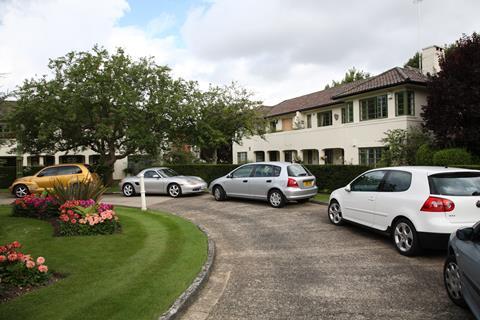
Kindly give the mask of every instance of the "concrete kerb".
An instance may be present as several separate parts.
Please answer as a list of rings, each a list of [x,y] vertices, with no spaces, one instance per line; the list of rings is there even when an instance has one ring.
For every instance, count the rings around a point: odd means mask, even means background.
[[[196,225],[207,237],[208,241],[208,250],[207,259],[200,272],[185,292],[180,295],[168,310],[157,319],[162,320],[167,320],[178,319],[179,316],[185,312],[188,307],[195,301],[200,290],[206,283],[212,270],[215,258],[215,244],[206,230],[202,226]]]

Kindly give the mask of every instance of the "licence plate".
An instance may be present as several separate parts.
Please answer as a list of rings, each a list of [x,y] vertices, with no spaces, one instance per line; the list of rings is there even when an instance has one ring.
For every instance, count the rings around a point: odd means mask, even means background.
[[[305,187],[309,187],[313,186],[313,180],[309,181],[304,181],[303,183]]]

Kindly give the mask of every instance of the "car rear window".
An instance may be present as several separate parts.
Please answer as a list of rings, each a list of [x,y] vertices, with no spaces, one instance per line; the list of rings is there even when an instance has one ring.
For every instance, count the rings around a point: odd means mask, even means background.
[[[291,177],[295,177],[309,176],[313,175],[307,169],[300,165],[289,165],[287,168],[288,176]]]
[[[480,172],[455,172],[453,173],[444,173],[436,174],[429,176],[428,181],[429,179],[430,193],[432,194],[439,195],[462,196],[480,196]]]

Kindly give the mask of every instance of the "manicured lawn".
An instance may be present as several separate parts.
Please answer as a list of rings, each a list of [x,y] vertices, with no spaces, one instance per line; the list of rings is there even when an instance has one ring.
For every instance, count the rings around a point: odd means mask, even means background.
[[[151,319],[157,317],[169,308],[171,304],[190,284],[200,270],[206,258],[207,242],[205,235],[192,224],[176,216],[157,212],[143,213],[138,209],[120,208],[116,209],[123,227],[123,233],[109,236],[61,237],[52,237],[52,228],[49,223],[33,219],[10,217],[10,207],[0,205],[0,244],[17,240],[24,245],[23,251],[38,256],[45,256],[48,268],[68,276],[54,284],[40,289],[0,305],[0,319]]]
[[[328,193],[318,193],[314,198],[315,200],[328,203],[330,194]]]
[[[9,188],[0,188],[0,193],[9,193],[11,192],[7,189]]]

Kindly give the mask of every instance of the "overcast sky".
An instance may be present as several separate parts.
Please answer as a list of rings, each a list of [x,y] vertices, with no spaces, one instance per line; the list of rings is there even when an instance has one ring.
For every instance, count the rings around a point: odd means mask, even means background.
[[[72,50],[88,50],[96,43],[111,49],[122,45],[132,56],[154,56],[158,64],[169,64],[175,76],[198,81],[204,85],[211,83],[221,85],[235,80],[255,93],[257,98],[269,105],[275,104],[285,99],[320,90],[333,79],[341,79],[345,71],[352,66],[376,74],[393,67],[403,65],[419,48],[434,44],[441,45],[452,42],[464,34],[480,31],[480,0],[423,0],[420,4],[420,42],[418,35],[417,5],[411,0],[215,0],[149,0],[145,1],[109,0],[0,0],[0,73],[6,74],[0,80],[0,90],[13,89],[26,78],[43,75],[48,72],[47,65],[49,58],[61,56]]]

